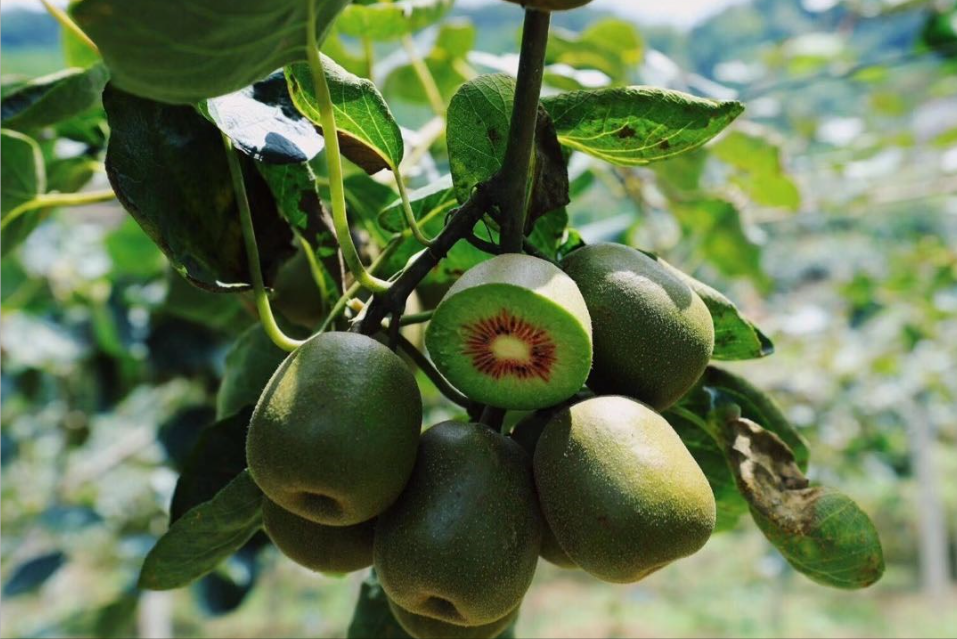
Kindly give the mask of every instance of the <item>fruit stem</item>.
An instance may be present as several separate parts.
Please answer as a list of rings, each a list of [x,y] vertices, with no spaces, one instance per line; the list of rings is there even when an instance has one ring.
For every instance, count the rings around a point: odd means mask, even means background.
[[[516,89],[507,147],[501,171],[497,179],[501,183],[498,201],[502,214],[501,248],[503,253],[521,253],[523,246],[530,170],[534,148],[536,127],[550,21],[550,12],[526,9]]]
[[[441,375],[428,358],[405,337],[400,335],[398,341],[399,347],[412,359],[415,364],[430,380],[444,397],[453,403],[464,408],[468,408],[470,404],[469,399],[452,387],[450,383]]]
[[[326,158],[330,185],[333,223],[345,264],[361,286],[375,293],[382,293],[389,289],[389,283],[373,276],[368,273],[362,263],[352,239],[346,208],[342,163],[333,104],[318,45],[316,34],[317,27],[315,6],[317,3],[310,0],[308,7],[309,14],[307,44],[307,57],[311,72],[320,115],[322,132],[325,144]]]
[[[497,432],[501,432],[504,425],[504,418],[506,413],[505,409],[490,406],[486,406],[483,410],[479,421],[493,430]]]
[[[299,243],[302,251],[304,252],[310,271],[311,276],[319,291],[322,311],[326,309],[329,293],[323,270],[312,247],[307,240],[298,229],[293,228],[294,235]]]
[[[304,342],[290,338],[280,329],[272,312],[263,281],[259,253],[249,204],[246,192],[241,168],[237,154],[229,138],[224,133],[222,136],[235,195],[240,214],[242,231],[250,274],[252,280],[256,305],[261,323],[266,333],[279,348],[292,352]]]
[[[362,288],[358,282],[354,282],[343,294],[337,301],[318,330],[319,333],[326,332],[345,309],[349,301],[355,297],[359,293]],[[374,274],[378,269],[395,251],[405,238],[404,236],[398,235],[391,240],[377,257],[373,261],[368,270]]]

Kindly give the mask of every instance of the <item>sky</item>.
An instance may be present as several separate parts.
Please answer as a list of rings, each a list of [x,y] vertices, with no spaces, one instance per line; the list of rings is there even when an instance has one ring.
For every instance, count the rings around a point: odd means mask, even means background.
[[[670,0],[666,2],[659,0],[593,0],[592,7],[616,12],[644,23],[655,24],[668,24],[679,27],[690,27],[732,4],[739,4],[746,0]],[[3,8],[21,7],[42,10],[42,6],[39,0],[2,0]],[[501,0],[457,0],[462,6],[489,4]],[[56,4],[65,5],[67,0],[54,0]]]

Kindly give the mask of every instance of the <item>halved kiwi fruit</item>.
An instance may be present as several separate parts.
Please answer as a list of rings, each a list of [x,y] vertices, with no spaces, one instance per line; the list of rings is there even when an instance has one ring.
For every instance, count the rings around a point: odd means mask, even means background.
[[[469,270],[452,287],[438,306],[426,334],[426,345],[436,365],[449,381],[474,401],[506,409],[536,409],[558,404],[580,390],[588,376],[592,357],[591,321],[585,301],[573,280],[551,263],[531,256],[511,254],[496,257]]]

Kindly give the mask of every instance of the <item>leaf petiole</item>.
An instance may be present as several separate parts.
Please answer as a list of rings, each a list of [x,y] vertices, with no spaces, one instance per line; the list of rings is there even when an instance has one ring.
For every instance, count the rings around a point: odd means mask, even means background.
[[[0,224],[0,232],[15,220],[28,212],[57,207],[68,207],[88,205],[113,200],[117,195],[111,190],[76,193],[51,193],[38,195],[32,199],[14,208],[5,216]]]
[[[395,167],[393,170],[402,203],[402,208],[406,222],[410,231],[417,241],[427,247],[432,246],[432,240],[426,237],[419,225],[414,214],[406,187],[399,168]]]

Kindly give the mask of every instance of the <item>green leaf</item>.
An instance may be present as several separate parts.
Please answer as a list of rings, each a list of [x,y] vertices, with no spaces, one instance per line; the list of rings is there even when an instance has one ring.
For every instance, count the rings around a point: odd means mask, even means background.
[[[129,0],[81,0],[72,11],[79,26],[96,42],[117,86],[136,95],[170,103],[191,103],[240,90],[286,64],[306,59],[309,2],[313,3],[317,16],[315,27],[320,44],[331,24],[350,0],[170,0],[147,2],[133,2]]]
[[[46,165],[47,185],[50,192],[69,193],[76,192],[83,188],[93,177],[101,167],[100,163],[85,155],[71,157],[49,159]]]
[[[514,79],[504,75],[483,75],[463,85],[451,100],[447,115],[447,134],[450,169],[459,202],[465,202],[475,187],[495,176],[502,167],[507,146],[515,87]],[[544,109],[540,109],[536,132],[533,183],[529,213],[529,224],[533,223],[542,215],[568,204],[569,180],[564,158],[551,121]]]
[[[734,528],[742,515],[748,512],[748,504],[740,495],[722,449],[709,433],[703,419],[684,407],[678,405],[666,411],[663,415],[681,438],[708,480],[715,498],[717,507],[717,519],[715,532],[722,532]]]
[[[643,165],[679,154],[703,145],[733,121],[744,109],[740,103],[732,101],[721,102],[699,98],[679,92],[647,87],[627,87],[575,92],[544,98],[542,102],[551,115],[560,141],[563,145],[617,165],[628,166]]]
[[[741,314],[736,305],[719,291],[688,275],[656,256],[650,255],[679,276],[694,290],[705,303],[713,319],[715,335],[715,345],[712,358],[716,360],[745,360],[770,356],[774,351],[773,343],[755,324]]]
[[[168,270],[167,285],[167,294],[161,309],[163,313],[230,335],[238,334],[255,321],[255,317],[251,315],[238,296],[216,293],[197,287],[174,270]],[[150,258],[147,253],[144,258]]]
[[[166,105],[125,93],[109,85],[104,93],[104,102],[112,132],[106,159],[107,174],[119,200],[166,255],[175,268],[195,285],[214,291],[247,289],[250,285],[239,215],[220,132],[191,107]],[[279,216],[271,193],[256,171],[249,169],[244,172],[265,279],[270,282],[279,265],[291,252],[291,233]]]
[[[108,234],[104,240],[104,246],[112,262],[112,273],[115,278],[127,278],[131,277],[145,279],[157,277],[164,273],[167,265],[166,259],[151,240],[131,217],[127,217],[122,223]]]
[[[278,70],[266,78],[237,92],[205,101],[205,110],[209,117],[232,141],[237,148],[260,162],[275,164],[302,163],[311,160],[324,148],[323,140],[313,123],[300,113],[293,104],[284,73]]]
[[[795,183],[784,171],[781,155],[780,143],[774,141],[772,134],[754,126],[731,131],[714,144],[711,150],[716,157],[738,169],[738,173],[732,179],[754,202],[762,206],[779,207],[795,210],[800,206],[800,193]]]
[[[567,208],[562,207],[554,210],[544,215],[537,220],[528,236],[529,242],[537,249],[549,258],[557,259],[558,251],[562,244],[569,219]]]
[[[190,510],[172,524],[146,557],[138,582],[140,588],[152,590],[167,590],[182,587],[210,572],[222,561],[239,549],[262,527],[262,493],[247,471],[243,471],[210,500]]]
[[[0,131],[0,155],[3,159],[0,163],[0,219],[6,219],[7,215],[21,205],[32,200],[46,190],[45,168],[39,146],[32,138],[15,131],[4,129]],[[8,223],[0,236],[0,256],[5,256],[23,242],[45,217],[49,211],[33,211],[20,216]]]
[[[458,203],[453,189],[451,175],[446,175],[430,185],[410,192],[409,197],[414,217],[419,221],[424,219],[431,220],[435,215],[448,212]],[[388,232],[395,233],[406,231],[407,227],[404,216],[401,199],[396,201],[378,215],[377,221],[380,227]]]
[[[687,236],[694,239],[702,256],[728,277],[749,277],[761,290],[767,290],[771,282],[761,265],[761,246],[746,233],[739,211],[732,203],[722,199],[711,198],[707,199],[673,200],[671,204],[672,212],[678,220]]]
[[[719,391],[723,396],[721,401],[730,400],[739,407],[743,416],[761,424],[764,428],[778,436],[788,446],[801,470],[807,470],[810,454],[807,441],[792,425],[774,399],[745,379],[728,371],[711,366],[708,366],[701,382],[708,388]]]
[[[453,0],[398,0],[394,2],[379,2],[371,4],[352,4],[347,7],[337,22],[337,27],[343,34],[358,38],[369,38],[376,41],[384,41],[393,40],[422,29],[441,20],[453,5]]]
[[[410,635],[404,631],[392,614],[389,607],[387,598],[373,570],[363,582],[360,591],[359,596],[347,634],[347,639],[366,639],[372,637],[380,639],[410,639]]]
[[[477,31],[471,23],[458,20],[445,22],[441,25],[431,52],[422,59],[429,70],[446,104],[463,84],[478,75],[465,58],[475,45]],[[404,64],[393,69],[386,78],[384,85],[384,91],[391,99],[396,98],[416,104],[429,105],[429,99],[412,64]]]
[[[192,449],[186,458],[171,501],[170,510],[170,524],[174,523],[195,507],[210,501],[246,468],[246,436],[253,409],[252,405],[247,405],[226,417],[203,427]]]
[[[224,372],[217,396],[217,419],[224,419],[245,407],[255,405],[272,375],[285,358],[287,354],[276,346],[266,334],[261,325],[257,323],[251,326],[239,336],[226,355]]]
[[[99,104],[102,92],[109,78],[109,74],[104,66],[99,64],[87,69],[69,69],[33,80],[21,86],[15,91],[5,96],[0,104],[3,126],[20,130],[38,128],[51,125],[83,112]]]
[[[846,589],[864,588],[878,581],[884,572],[884,560],[879,536],[872,522],[856,503],[842,493],[823,487],[811,487],[795,461],[792,453],[780,438],[750,420],[731,415],[725,419],[722,429],[731,467],[741,492],[749,502],[754,520],[768,539],[794,568],[814,581],[823,585]]]
[[[404,145],[400,129],[384,99],[371,81],[351,74],[328,57],[323,55],[323,66],[332,97],[336,120],[337,133],[343,154],[371,175],[385,168],[393,169],[399,165],[404,155]],[[293,102],[298,110],[319,127],[321,122],[311,70],[307,64],[299,63],[286,67],[285,72]]]
[[[102,62],[101,56],[75,34],[73,30],[64,28],[60,30],[60,35],[61,47],[63,51],[63,56],[67,67],[88,68]],[[73,9],[76,5],[78,0],[71,0],[67,9],[67,13],[72,17]]]

